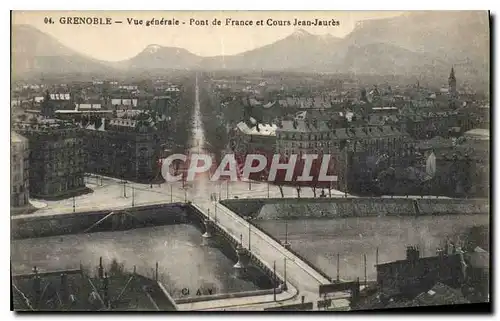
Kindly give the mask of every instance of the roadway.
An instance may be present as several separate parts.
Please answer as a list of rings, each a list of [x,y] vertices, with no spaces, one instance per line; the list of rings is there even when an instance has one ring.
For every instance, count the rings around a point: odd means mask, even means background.
[[[276,267],[276,273],[282,278],[286,276],[286,280],[294,289],[298,290],[298,296],[294,296],[291,301],[298,303],[304,299],[304,303],[319,300],[318,288],[320,284],[327,284],[331,282],[316,271],[261,231],[252,228],[251,224],[225,207],[210,200],[210,195],[214,189],[214,183],[206,176],[200,176],[197,184],[193,186],[193,194],[192,203],[208,216],[211,208],[213,208],[213,218],[236,239],[242,239],[242,245],[247,248],[262,261],[272,268]],[[203,147],[205,142],[200,113],[198,79],[196,77],[193,137],[193,146]],[[256,198],[261,197],[268,192],[268,184],[254,184],[253,191],[251,182],[239,182],[248,185],[248,192],[244,196]],[[226,197],[229,197],[229,192],[234,197],[236,192],[242,191],[236,187],[236,182],[226,182]]]

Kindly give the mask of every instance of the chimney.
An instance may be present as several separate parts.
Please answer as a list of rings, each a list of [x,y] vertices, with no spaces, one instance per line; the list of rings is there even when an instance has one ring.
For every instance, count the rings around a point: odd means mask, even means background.
[[[61,299],[63,304],[65,304],[67,302],[68,296],[68,292],[67,275],[63,273],[60,276],[60,281],[61,285],[60,289],[62,298]]]
[[[408,246],[406,250],[406,260],[411,262],[415,262],[418,261],[420,253],[419,252],[418,248],[414,246]]]

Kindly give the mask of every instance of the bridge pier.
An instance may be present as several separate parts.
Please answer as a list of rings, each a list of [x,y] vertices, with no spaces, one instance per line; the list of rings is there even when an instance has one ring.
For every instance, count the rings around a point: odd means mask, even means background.
[[[245,276],[248,267],[250,263],[250,256],[248,250],[242,247],[240,243],[236,248],[236,252],[238,260],[237,262],[233,267],[237,276],[237,277],[241,278]]]
[[[215,227],[214,222],[208,219],[205,219],[203,223],[205,228],[205,232],[202,236],[202,244],[208,246],[213,245],[214,240],[213,239],[213,238],[215,234]]]

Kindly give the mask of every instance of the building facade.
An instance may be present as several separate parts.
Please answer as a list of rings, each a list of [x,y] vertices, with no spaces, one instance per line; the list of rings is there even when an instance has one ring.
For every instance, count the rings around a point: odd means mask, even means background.
[[[116,118],[109,120],[105,119],[95,123],[86,124],[83,129],[85,140],[84,148],[86,156],[86,171],[92,173],[137,181],[145,181],[149,182],[157,179],[161,179],[161,174],[159,160],[161,156],[162,136],[160,132],[146,123],[139,120],[123,119]]]
[[[83,140],[80,134],[79,128],[73,124],[59,120],[58,119],[33,119],[27,123],[19,123],[15,124],[15,130],[22,134],[28,139],[30,147],[29,164],[30,162],[29,191],[33,197],[41,198],[62,197],[76,193],[85,189],[84,176],[84,161]]]
[[[23,207],[29,204],[29,157],[28,140],[24,137],[12,131],[11,136],[11,207],[17,208],[19,207]]]
[[[396,164],[408,162],[414,152],[413,144],[408,134],[402,131],[398,127],[389,125],[382,126],[336,127],[343,124],[335,121],[321,121],[294,120],[290,121],[282,121],[276,132],[276,152],[286,158],[293,154],[297,154],[300,159],[303,154],[327,154],[331,155],[329,167],[332,171],[332,175],[337,175],[337,182],[332,187],[341,190],[353,190],[357,191],[365,189],[370,190],[378,171]]]

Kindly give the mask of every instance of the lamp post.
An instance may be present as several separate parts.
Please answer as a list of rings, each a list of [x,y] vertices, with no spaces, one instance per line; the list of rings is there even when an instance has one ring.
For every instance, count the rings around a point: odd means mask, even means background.
[[[340,268],[340,256],[338,252],[337,255],[337,279],[336,277],[337,281],[338,283],[340,280],[339,276]]]
[[[287,281],[286,266],[287,260],[285,256],[284,258],[284,289],[286,292],[287,288]]]
[[[276,273],[276,261],[273,261],[273,287],[274,301],[276,301],[276,278],[277,280]]]
[[[128,183],[124,180],[122,181],[123,185],[123,194],[125,198],[127,197],[126,194],[126,183]]]
[[[366,254],[363,255],[364,261],[364,284],[366,288],[367,285],[367,261]]]
[[[347,179],[348,171],[348,148],[350,141],[348,140],[346,141],[345,150],[345,167],[344,180],[345,198],[347,198],[348,178]]]
[[[251,225],[250,221],[251,219],[249,216],[247,220],[248,222],[248,248],[250,252],[251,250]]]
[[[287,237],[288,226],[288,222],[286,220],[285,225],[285,244],[289,243],[288,242]]]

